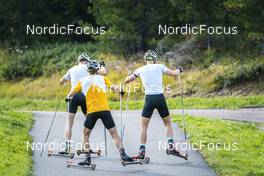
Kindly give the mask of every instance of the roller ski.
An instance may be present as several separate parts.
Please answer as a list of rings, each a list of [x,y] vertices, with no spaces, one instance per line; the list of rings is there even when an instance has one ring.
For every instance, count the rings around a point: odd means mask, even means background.
[[[133,161],[138,161],[143,163],[144,164],[148,164],[150,160],[150,158],[149,157],[145,157],[145,151],[141,150],[137,156],[135,156],[131,157],[135,160]]]
[[[142,165],[143,163],[139,161],[135,161],[132,157],[130,157],[126,154],[124,149],[121,149],[120,151],[121,163],[123,166],[135,164],[139,164]]]
[[[77,164],[70,160],[69,161],[68,159],[67,164],[68,169],[70,167],[81,168],[95,170],[96,166],[96,164],[84,165],[80,165],[79,163]]]
[[[91,158],[89,154],[88,156],[85,160],[78,163],[77,164],[70,160],[67,161],[67,167],[72,167],[81,168],[95,170],[96,166],[96,164],[92,164],[91,162]]]
[[[95,151],[94,152],[91,148],[89,151],[79,150],[77,150],[77,155],[86,154],[94,154],[98,156],[101,156],[101,152],[102,152],[100,149]]]
[[[186,160],[188,160],[188,154],[183,155],[178,151],[175,149],[166,149],[167,156],[168,155],[172,155],[182,158]]]
[[[48,152],[48,157],[52,156],[61,157],[68,157],[72,159],[73,157],[74,159],[74,153],[70,153],[70,151],[65,151],[67,150],[56,153],[50,150]]]

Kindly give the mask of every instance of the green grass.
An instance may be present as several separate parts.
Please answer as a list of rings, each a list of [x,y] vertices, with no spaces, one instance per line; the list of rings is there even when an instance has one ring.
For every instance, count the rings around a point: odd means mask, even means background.
[[[223,176],[264,176],[264,169],[263,165],[264,161],[264,132],[257,128],[257,124],[219,120],[204,118],[192,117],[187,114],[187,133],[191,135],[191,143],[200,143],[200,141],[204,141],[205,146],[201,148],[200,152],[212,168],[216,171],[218,175]],[[209,150],[206,146],[210,143],[216,144],[221,143],[217,145],[222,148],[219,150]],[[181,121],[181,116],[175,114],[174,119],[182,128]],[[234,146],[229,147],[229,144],[233,144]],[[235,151],[236,146],[238,150]],[[232,150],[227,150],[230,148]]]
[[[232,109],[238,109],[245,106],[264,106],[264,96],[256,96],[234,97],[218,97],[210,98],[188,97],[184,98],[184,104],[186,109],[196,108],[199,109],[213,108]],[[54,111],[59,100],[52,100],[34,99],[6,98],[2,98],[0,101],[0,105],[7,107],[14,110],[23,110],[27,111],[36,110]],[[181,107],[180,98],[178,97],[176,98],[168,98],[167,101],[169,109],[180,109]],[[142,109],[144,104],[143,100],[134,101],[130,100],[128,107],[131,111],[132,110]],[[119,101],[110,101],[109,103],[112,110],[119,110]],[[64,111],[66,110],[66,104],[63,99],[60,105],[59,110]],[[123,106],[125,109],[125,104],[126,96],[124,98]]]
[[[192,97],[188,97],[184,98],[184,104],[185,108],[189,109],[193,108],[202,109],[212,108],[231,109],[238,109],[247,106],[264,106],[264,96],[229,96],[227,97],[220,97],[206,98]],[[180,101],[179,97],[175,99],[169,98],[168,100],[169,108],[172,109],[177,109],[181,108]]]
[[[1,106],[0,115],[0,154],[1,158],[0,163],[0,175],[17,176],[17,175],[24,176],[32,175],[32,167],[31,150],[27,150],[26,145],[26,141],[32,141],[32,140],[28,133],[31,127],[32,123],[32,115],[29,113],[23,113],[11,111]]]

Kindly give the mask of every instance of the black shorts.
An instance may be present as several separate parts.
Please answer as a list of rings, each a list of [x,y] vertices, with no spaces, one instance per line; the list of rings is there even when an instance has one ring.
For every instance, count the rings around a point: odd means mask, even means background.
[[[110,111],[98,111],[100,112],[95,112],[88,114],[84,123],[84,126],[87,128],[92,130],[94,127],[98,119],[101,119],[106,129],[110,129],[116,126],[115,125],[115,124],[111,114]]]
[[[169,113],[165,98],[163,94],[158,94],[156,95],[146,95],[145,98],[145,102],[144,107],[142,112],[142,116],[147,118],[151,118],[152,115],[155,108],[157,109],[161,117],[164,118],[170,115],[169,114]]]
[[[68,112],[76,114],[75,113],[77,112],[78,106],[80,106],[82,110],[83,114],[85,114],[86,116],[87,112],[86,101],[85,95],[81,92],[78,93],[74,96],[73,97],[70,101],[69,103]]]

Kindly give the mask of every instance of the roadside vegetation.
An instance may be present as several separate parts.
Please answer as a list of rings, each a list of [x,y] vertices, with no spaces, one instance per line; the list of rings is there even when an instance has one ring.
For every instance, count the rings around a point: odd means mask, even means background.
[[[7,49],[0,49],[0,97],[11,98],[27,98],[54,99],[60,90],[58,83],[59,79],[65,74],[67,70],[76,63],[78,55],[84,51],[88,53],[92,57],[105,61],[109,74],[107,75],[114,84],[118,84],[125,79],[127,75],[143,64],[142,54],[137,55],[125,56],[107,53],[103,53],[96,49],[97,44],[54,43],[56,44],[39,44],[29,49],[21,49],[21,52],[11,51]],[[185,96],[200,97],[229,96],[235,96],[260,95],[264,93],[264,82],[263,78],[264,70],[264,56],[238,56],[220,55],[213,51],[211,52],[202,54],[195,56],[193,63],[183,65],[185,71],[182,75],[182,83]],[[167,97],[173,97],[180,94],[180,85],[178,79],[165,76],[163,81],[165,86],[170,85],[171,92],[167,92]],[[172,68],[177,66],[168,62],[162,57],[160,62]],[[142,91],[137,91],[134,96],[134,100],[139,100],[143,95]],[[117,100],[116,96],[110,96],[110,99]]]
[[[28,134],[32,124],[32,117],[31,113],[25,113],[12,111],[0,105],[0,149],[1,147],[0,154],[1,158],[0,163],[0,175],[4,175],[15,176],[19,175],[22,176],[26,176],[33,175],[32,170],[32,166],[31,149],[29,152],[26,147],[26,141],[32,142],[32,139],[29,134]]]
[[[190,136],[191,143],[198,144],[202,141],[203,147],[199,150],[203,156],[212,168],[216,171],[219,176],[260,176],[264,175],[264,169],[263,165],[264,161],[264,132],[258,128],[258,124],[220,120],[198,117],[193,117],[188,115],[186,116],[187,122],[187,132]],[[182,117],[179,115],[174,115],[174,121],[182,127]],[[219,150],[215,149],[217,146]],[[199,147],[197,144],[195,147]]]
[[[239,96],[235,97],[220,97],[208,98],[188,97],[184,98],[184,105],[186,109],[207,109],[211,108],[224,109],[237,109],[249,106],[264,106],[264,96],[244,96],[240,97]],[[9,107],[10,109],[24,111],[54,111],[55,108],[58,102],[58,99],[30,99],[14,98],[12,99],[8,98],[0,99],[0,105],[5,107]],[[169,109],[181,109],[180,97],[175,98],[168,98],[167,101]],[[143,99],[139,100],[134,101],[130,100],[128,106],[129,110],[142,110],[144,103]],[[119,110],[120,105],[119,101],[109,101],[110,106],[112,110]],[[63,98],[59,108],[60,111],[66,111],[66,104]],[[123,96],[123,109],[125,106],[127,96]],[[114,97],[118,97],[117,93]]]

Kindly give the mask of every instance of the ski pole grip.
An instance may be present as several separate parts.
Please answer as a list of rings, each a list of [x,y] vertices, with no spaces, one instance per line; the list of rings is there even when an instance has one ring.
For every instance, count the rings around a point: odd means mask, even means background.
[[[180,65],[179,67],[178,65],[177,70],[179,70],[180,73],[184,72],[183,71],[183,69]]]
[[[65,100],[65,102],[67,102],[71,101],[71,98],[66,97]]]
[[[120,91],[121,96],[122,94],[122,97],[125,93],[123,89]]]

